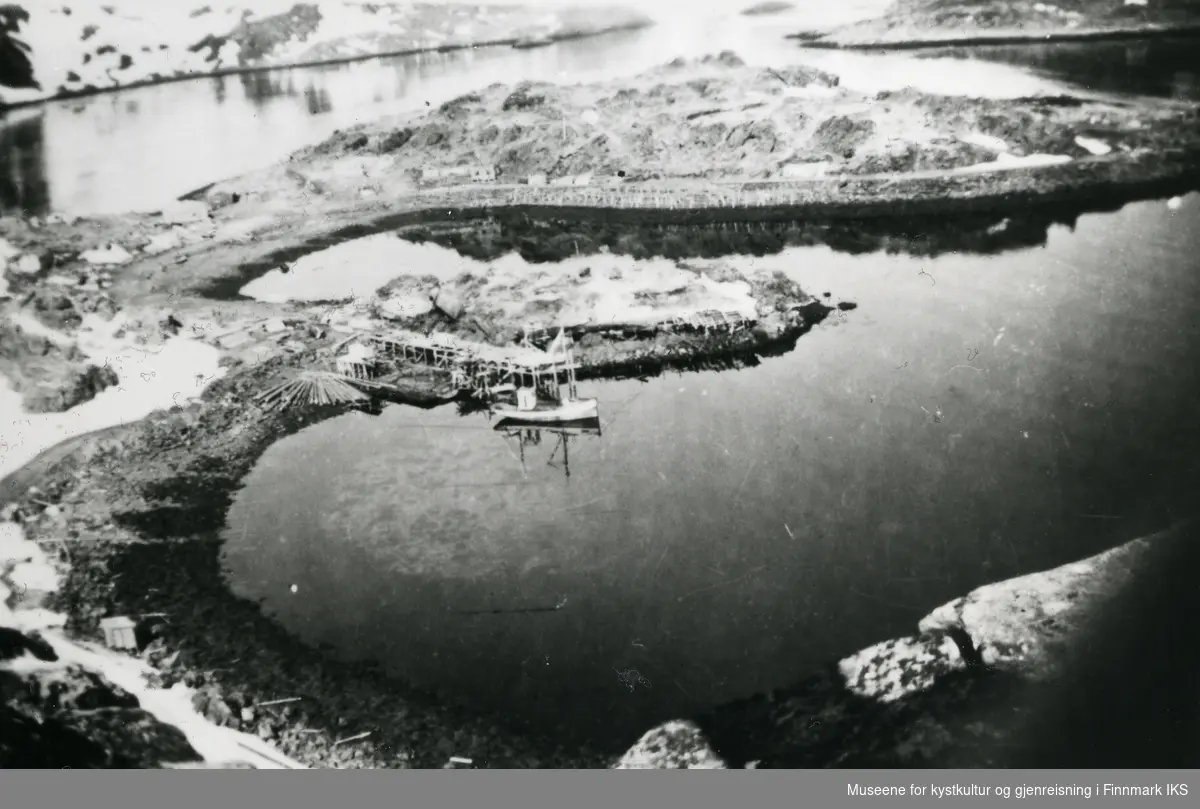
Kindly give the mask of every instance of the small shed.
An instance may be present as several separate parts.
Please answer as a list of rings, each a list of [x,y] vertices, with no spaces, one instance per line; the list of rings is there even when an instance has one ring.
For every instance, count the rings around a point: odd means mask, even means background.
[[[577,175],[574,179],[573,184],[577,186],[586,186],[590,184],[592,179],[592,174],[589,172]]]
[[[100,620],[100,627],[104,634],[106,646],[112,649],[137,649],[137,642],[135,632],[136,623],[127,616],[115,616]]]
[[[545,186],[547,183],[547,175],[541,172],[529,174],[527,181],[528,185],[533,186]]]

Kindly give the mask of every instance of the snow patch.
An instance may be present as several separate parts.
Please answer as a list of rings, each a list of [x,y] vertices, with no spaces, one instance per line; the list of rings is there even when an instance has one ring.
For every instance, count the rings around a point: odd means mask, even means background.
[[[1005,153],[1001,153],[992,161],[972,165],[951,170],[958,173],[976,173],[1009,170],[1055,165],[1071,162],[1072,158],[1064,155],[1042,154],[1035,154],[1024,156],[1016,156]]]
[[[1079,146],[1094,155],[1105,155],[1111,153],[1112,147],[1104,141],[1094,138],[1082,136],[1076,136],[1073,141]]]
[[[115,333],[126,324],[124,316],[119,314],[110,322],[89,314],[80,335],[79,346],[92,364],[107,364],[117,372],[120,381],[90,400],[61,413],[32,413],[25,410],[20,394],[14,391],[6,378],[0,376],[0,412],[12,415],[13,426],[5,430],[0,442],[0,478],[18,469],[43,451],[65,440],[90,432],[140,420],[152,412],[183,404],[200,395],[209,384],[227,372],[217,364],[221,353],[214,347],[190,338],[175,336],[156,348],[137,345],[127,338],[116,338]],[[45,328],[49,339],[61,340],[64,336]]]

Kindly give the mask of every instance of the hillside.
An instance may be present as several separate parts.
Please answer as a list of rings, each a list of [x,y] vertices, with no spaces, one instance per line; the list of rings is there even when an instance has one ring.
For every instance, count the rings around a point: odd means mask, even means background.
[[[650,20],[636,11],[615,5],[575,9],[549,9],[532,6],[324,0],[299,4],[291,0],[244,0],[225,6],[208,6],[201,0],[179,5],[133,0],[69,0],[61,5],[30,2],[0,5],[0,107],[193,76],[361,58],[384,54],[467,47],[478,44],[511,42],[528,37],[566,38],[648,25]]]
[[[949,42],[1043,40],[1049,37],[1074,38],[1110,36],[1119,33],[1143,33],[1200,30],[1200,0],[1059,0],[1051,3],[1022,0],[896,0],[882,16],[837,28],[815,44],[840,47],[907,46],[944,44]]]

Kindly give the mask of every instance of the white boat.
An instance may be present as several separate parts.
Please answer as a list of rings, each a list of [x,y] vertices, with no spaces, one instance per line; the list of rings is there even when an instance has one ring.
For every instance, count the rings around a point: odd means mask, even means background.
[[[542,423],[555,423],[581,421],[598,419],[598,400],[593,398],[583,399],[567,399],[559,401],[544,401],[535,399],[532,406],[521,407],[528,402],[528,397],[519,395],[531,389],[518,389],[518,403],[498,401],[493,404],[493,410],[498,414],[521,422]]]
[[[598,420],[598,400],[593,398],[579,398],[577,394],[575,371],[579,366],[575,363],[570,341],[561,327],[558,334],[536,364],[513,372],[512,378],[491,388],[492,410],[505,418],[533,424],[558,424],[583,421]]]

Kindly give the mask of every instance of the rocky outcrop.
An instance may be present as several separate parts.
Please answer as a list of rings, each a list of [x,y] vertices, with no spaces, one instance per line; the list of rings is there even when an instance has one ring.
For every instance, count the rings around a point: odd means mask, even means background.
[[[91,93],[139,84],[242,70],[364,58],[382,54],[466,47],[476,44],[510,42],[531,35],[555,39],[648,25],[649,19],[633,10],[614,6],[555,10],[509,5],[490,6],[348,0],[243,0],[232,5],[175,4],[128,0],[78,0],[66,4],[25,2],[0,6],[0,106]]]
[[[1108,37],[1194,32],[1200,29],[1200,2],[1193,0],[1060,0],[1052,3],[1028,0],[897,0],[878,17],[836,28],[811,44],[839,47],[916,47],[963,43],[1017,42],[1062,39],[1100,39]]]
[[[615,765],[614,769],[726,769],[726,765],[712,750],[699,727],[691,722],[674,721],[666,723],[647,732]]]
[[[32,664],[29,656],[0,665],[0,694],[4,705],[0,710],[0,768],[157,768],[170,764],[202,760],[179,729],[163,723],[139,706],[138,699],[94,673],[78,667],[58,665],[57,658]]]
[[[1194,632],[1159,634],[1164,623],[1192,613],[1199,599],[1192,572],[1199,549],[1192,526],[1182,526],[1072,564],[983,587],[937,609],[920,622],[916,635],[876,644],[818,672],[792,688],[731,704],[689,722],[672,722],[650,731],[614,766],[621,768],[690,768],[718,761],[733,768],[1107,766],[1195,766],[1194,722],[1198,717],[1195,682],[1166,674],[1175,670],[1193,672],[1197,656]],[[1161,731],[1152,736],[1146,728],[1157,723]]]
[[[30,412],[63,412],[76,405],[90,400],[102,391],[118,382],[117,373],[110,368],[97,366],[87,361],[85,355],[72,345],[62,345],[41,335],[28,333],[17,324],[0,323],[0,371],[18,393],[22,394],[25,408]],[[68,308],[51,308],[48,313],[58,316],[66,314],[77,317],[71,300],[63,298]]]
[[[638,207],[632,189],[668,194],[686,182],[698,195],[686,200],[677,195],[675,207],[735,207],[737,193],[753,194],[759,183],[784,182],[781,193],[799,193],[815,184],[789,182],[809,168],[828,180],[870,176],[899,180],[912,172],[1002,170],[1006,159],[1050,154],[1084,164],[1096,156],[1076,140],[1081,133],[1103,130],[1103,144],[1122,161],[1195,143],[1195,110],[1181,104],[1143,100],[1134,105],[1070,98],[974,98],[934,95],[911,89],[871,95],[842,84],[836,75],[796,65],[766,70],[744,64],[737,55],[728,52],[696,60],[679,59],[641,74],[613,81],[565,86],[548,82],[488,86],[432,109],[422,109],[391,120],[355,126],[295,155],[287,170],[313,180],[320,175],[325,193],[331,193],[336,161],[389,161],[374,181],[386,184],[413,172],[431,186],[461,185],[436,175],[433,170],[493,166],[503,186],[518,185],[543,174],[551,183],[528,188],[527,200],[560,198],[569,207],[568,195],[610,197],[607,208]]]

